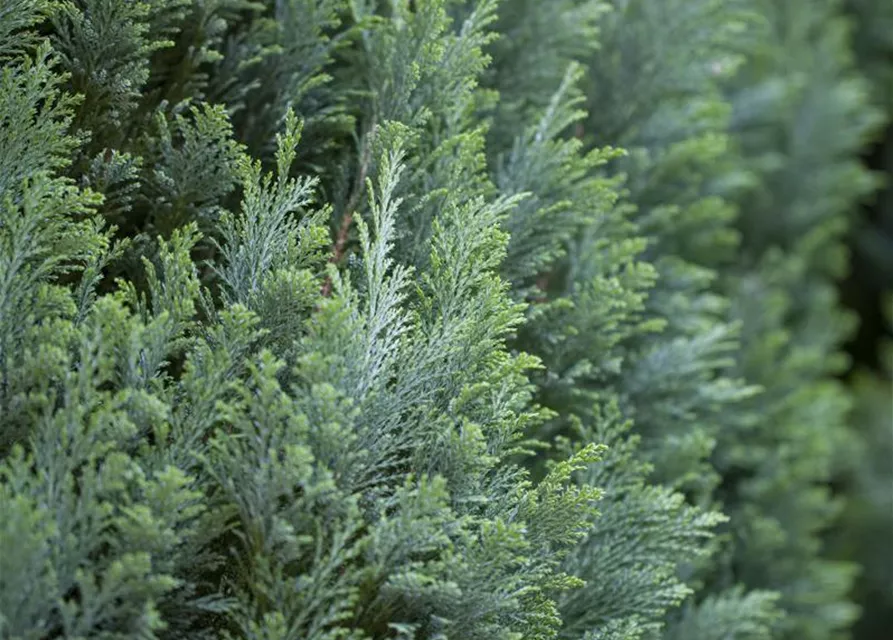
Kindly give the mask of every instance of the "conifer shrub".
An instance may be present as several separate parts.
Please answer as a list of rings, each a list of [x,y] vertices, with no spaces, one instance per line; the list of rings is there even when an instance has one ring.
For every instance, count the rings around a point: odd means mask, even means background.
[[[857,201],[876,186],[857,156],[878,119],[851,59],[851,45],[837,2],[586,0],[159,0],[0,1],[0,638],[581,639],[585,640],[843,638],[858,614],[849,594],[855,567],[832,559],[822,540],[841,508],[827,487],[850,433],[848,391],[833,378],[845,366],[840,351],[853,322],[842,311],[833,287],[846,267],[842,245]]]
[[[875,133],[882,117],[870,105],[869,87],[856,70],[850,47],[850,24],[841,16],[839,2],[794,2],[757,4],[768,25],[746,68],[729,90],[736,107],[735,127],[745,161],[759,179],[756,188],[746,194],[741,207],[742,254],[728,282],[743,329],[740,369],[745,377],[764,389],[739,416],[738,442],[719,445],[729,480],[723,492],[740,541],[733,562],[747,583],[781,591],[788,613],[786,627],[788,638],[840,638],[859,613],[848,597],[856,570],[855,565],[836,561],[827,548],[823,533],[840,517],[841,501],[829,493],[837,456],[857,435],[848,420],[853,401],[838,378],[849,366],[843,347],[855,328],[856,319],[841,306],[835,283],[846,275],[848,263],[845,241],[861,200],[877,186],[877,181],[860,162],[861,149]]]

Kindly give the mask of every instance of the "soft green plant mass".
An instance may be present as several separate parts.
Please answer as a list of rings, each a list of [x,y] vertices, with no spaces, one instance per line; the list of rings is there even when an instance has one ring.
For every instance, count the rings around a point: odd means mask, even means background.
[[[702,0],[0,0],[0,639],[222,638],[268,640],[839,640],[857,620],[856,564],[875,557],[825,549],[831,531],[875,541],[877,519],[847,530],[839,521],[875,507],[882,463],[857,471],[862,434],[851,417],[881,425],[883,409],[836,380],[855,320],[842,311],[834,286],[847,272],[845,241],[859,200],[878,186],[858,156],[880,122],[838,2]],[[830,481],[849,477],[848,493],[831,494]]]
[[[851,0],[845,4],[854,25],[854,43],[858,63],[871,78],[875,104],[887,115],[887,131],[875,143],[868,157],[869,164],[884,176],[883,188],[868,203],[866,210],[856,224],[852,238],[854,265],[849,281],[854,284],[845,289],[849,303],[861,312],[863,323],[853,345],[859,357],[850,379],[856,403],[851,422],[861,437],[851,444],[841,465],[839,481],[849,494],[841,524],[834,537],[841,557],[859,562],[863,567],[856,585],[856,597],[863,606],[863,614],[855,628],[855,638],[882,638],[888,631],[893,609],[893,547],[889,543],[893,522],[893,467],[889,453],[893,447],[893,364],[890,340],[893,335],[893,187],[889,176],[893,175],[893,130],[890,126],[893,115],[893,4],[876,0]]]

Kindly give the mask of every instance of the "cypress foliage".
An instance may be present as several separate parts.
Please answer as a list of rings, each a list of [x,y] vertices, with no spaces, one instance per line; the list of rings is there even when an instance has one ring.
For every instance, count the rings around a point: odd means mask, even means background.
[[[728,304],[715,288],[716,268],[737,241],[730,224],[735,211],[723,195],[741,181],[729,155],[725,124],[728,112],[716,83],[714,62],[733,64],[739,36],[749,19],[736,7],[719,7],[714,3],[680,3],[676,6],[632,1],[613,6],[598,22],[599,47],[587,54],[586,112],[568,112],[562,127],[571,127],[598,159],[600,146],[616,142],[629,150],[620,157],[613,152],[598,174],[623,189],[623,199],[574,233],[566,254],[548,268],[537,266],[534,317],[522,337],[524,347],[542,354],[552,374],[542,384],[547,404],[568,415],[547,433],[571,439],[568,446],[594,439],[614,444],[607,455],[619,456],[611,476],[595,475],[598,485],[611,487],[591,536],[570,560],[588,584],[564,600],[565,635],[576,638],[595,628],[597,638],[659,637],[668,611],[683,602],[703,582],[698,573],[710,566],[711,534],[724,518],[715,510],[713,493],[718,481],[708,459],[724,415],[756,389],[726,374],[733,361],[735,327],[726,320]],[[693,602],[665,633],[672,637],[766,637],[775,618],[774,593],[744,592],[734,583],[712,596],[700,609]],[[523,139],[511,147],[505,178],[524,169],[527,182],[513,188],[542,193],[548,167],[523,158]],[[544,10],[530,13],[531,24],[512,24],[509,33],[558,33],[558,18]],[[514,38],[503,47],[517,46],[519,53],[503,52],[507,59],[528,56],[555,65],[548,55],[538,56],[535,42]],[[594,29],[577,15],[598,16],[598,6],[572,16],[581,33]],[[558,190],[544,209],[566,210]],[[529,138],[546,138],[550,130],[541,125]],[[649,73],[630,83],[632,70],[647,69]],[[550,239],[545,230],[529,235],[544,243]],[[632,522],[648,518],[654,524],[642,529]],[[579,207],[591,210],[593,196],[586,196]],[[557,120],[560,102],[546,108]],[[555,67],[532,75],[557,76]],[[552,234],[562,230],[552,212]],[[564,167],[556,181],[575,174]],[[537,255],[525,244],[524,256]],[[552,52],[562,48],[546,41]],[[643,560],[630,562],[630,552]],[[582,144],[572,139],[565,148]]]
[[[847,420],[852,401],[836,377],[849,366],[841,348],[854,327],[854,318],[841,308],[834,283],[846,275],[847,259],[844,243],[860,198],[876,187],[876,181],[859,162],[859,153],[880,122],[879,114],[870,107],[866,82],[855,71],[849,46],[850,30],[837,2],[795,3],[757,5],[768,24],[748,64],[731,89],[736,108],[735,124],[745,161],[757,177],[757,184],[742,201],[740,224],[743,239],[738,271],[726,281],[743,327],[741,374],[764,389],[739,416],[736,441],[718,445],[727,480],[723,495],[739,539],[732,563],[746,583],[780,590],[789,615],[784,627],[786,638],[840,638],[859,613],[848,597],[856,566],[831,559],[822,535],[839,515],[841,505],[826,485],[833,477],[836,454],[854,437]]]
[[[893,556],[888,541],[893,522],[893,496],[889,489],[893,480],[893,470],[888,453],[893,446],[890,425],[893,420],[893,362],[890,358],[890,338],[893,333],[893,300],[890,295],[893,278],[893,193],[889,179],[893,163],[893,146],[890,125],[893,118],[893,6],[886,2],[863,1],[846,3],[855,24],[855,49],[859,66],[870,75],[876,104],[886,112],[887,130],[875,142],[868,156],[869,166],[882,172],[886,179],[881,192],[868,202],[851,238],[853,271],[844,288],[844,299],[859,312],[862,321],[858,335],[851,342],[850,349],[855,357],[855,367],[849,379],[857,400],[852,422],[859,436],[841,470],[839,480],[848,498],[843,526],[834,538],[841,556],[858,562],[863,566],[854,591],[864,613],[855,628],[855,638],[882,638],[886,634],[893,611]]]
[[[889,489],[893,476],[888,453],[893,445],[890,428],[893,399],[891,380],[893,376],[890,342],[886,340],[880,344],[881,368],[877,370],[861,366],[850,377],[855,400],[852,423],[859,436],[849,447],[838,482],[844,488],[847,499],[842,525],[832,540],[839,556],[851,562],[859,562],[861,570],[855,585],[854,595],[863,613],[854,629],[854,638],[884,638],[893,606],[893,590],[890,583],[893,578],[893,562],[888,535],[893,522],[893,498]],[[888,317],[893,316],[893,301],[887,296],[884,302]],[[888,319],[888,327],[893,326],[893,321]]]
[[[507,240],[498,223],[514,200],[487,197],[479,158],[483,135],[468,117],[491,5],[481,5],[461,34],[452,35],[443,6],[433,2],[417,13],[402,7],[377,24],[367,8],[353,7],[357,22],[370,22],[355,64],[369,69],[380,132],[373,138],[364,219],[354,212],[360,232],[359,263],[350,276],[325,267],[325,208],[313,204],[315,179],[290,176],[302,125],[288,110],[269,173],[234,139],[224,109],[205,103],[181,111],[153,95],[124,90],[148,81],[143,58],[161,45],[162,17],[135,6],[119,45],[135,54],[94,61],[120,68],[82,70],[88,82],[53,74],[63,65],[76,70],[78,47],[99,37],[86,23],[107,27],[124,7],[110,2],[93,7],[57,6],[52,20],[67,53],[51,53],[45,45],[7,70],[7,129],[35,154],[26,179],[7,162],[5,279],[13,285],[4,299],[5,418],[23,426],[6,430],[4,473],[4,523],[3,633],[12,637],[154,634],[316,637],[455,634],[460,637],[547,637],[559,622],[548,594],[575,584],[557,567],[563,551],[578,538],[597,491],[566,484],[571,472],[598,457],[590,445],[534,485],[508,458],[521,446],[519,431],[545,414],[532,403],[525,373],[537,360],[505,350],[504,340],[521,318],[495,271]],[[122,280],[101,295],[94,289],[102,267],[119,250],[90,207],[100,204],[94,192],[45,174],[66,164],[66,155],[91,143],[64,135],[80,119],[98,139],[141,109],[137,99],[148,101],[144,141],[139,153],[105,147],[100,158],[128,157],[142,233],[161,233],[143,267],[142,287]],[[396,223],[410,210],[424,221],[408,254],[424,268],[415,288],[408,288],[413,261],[395,263]],[[76,111],[59,84],[95,88],[93,110],[88,92]],[[201,229],[208,230],[211,261],[192,262]],[[79,291],[54,282],[80,265]],[[235,211],[224,207],[234,190],[242,195]],[[457,163],[427,166],[438,152]]]
[[[161,0],[0,1],[0,616],[0,638],[579,639],[584,640],[842,638],[857,614],[848,596],[854,569],[823,552],[822,536],[840,508],[823,485],[847,462],[837,452],[849,442],[848,395],[831,377],[842,370],[841,346],[851,326],[833,292],[845,266],[842,243],[855,202],[876,186],[855,157],[878,118],[853,67],[838,3],[605,0]],[[866,496],[874,477],[854,480]]]

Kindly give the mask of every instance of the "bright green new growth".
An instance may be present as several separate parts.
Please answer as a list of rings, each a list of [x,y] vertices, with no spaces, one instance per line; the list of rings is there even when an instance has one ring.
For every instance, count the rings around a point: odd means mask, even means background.
[[[846,398],[823,361],[844,338],[822,252],[838,252],[845,211],[870,185],[853,159],[873,118],[845,56],[846,38],[833,19],[802,36],[792,14],[717,0],[531,2],[527,0],[214,0],[31,2],[0,0],[0,560],[0,638],[571,639],[585,640],[838,638],[854,617],[847,595],[851,570],[822,558],[818,542],[834,507],[821,485],[829,478],[831,446],[843,440]],[[778,100],[772,114],[812,114],[837,132],[820,167],[827,185],[802,176],[806,146],[779,146],[767,131],[799,140],[786,115],[760,130],[747,127],[755,99]],[[786,85],[771,25],[825,47],[818,63],[796,57],[802,74]],[[766,305],[752,306],[752,288],[765,292]],[[827,421],[836,432],[825,437],[814,420]],[[798,297],[794,277],[809,282]]]

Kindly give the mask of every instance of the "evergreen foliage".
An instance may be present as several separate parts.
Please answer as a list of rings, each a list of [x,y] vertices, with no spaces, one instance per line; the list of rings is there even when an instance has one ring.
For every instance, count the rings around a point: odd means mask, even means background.
[[[841,558],[860,563],[861,569],[854,592],[857,600],[863,608],[863,614],[854,629],[854,638],[881,638],[887,633],[888,621],[893,610],[893,557],[889,543],[889,533],[893,524],[893,495],[889,490],[893,477],[888,453],[893,446],[891,426],[891,408],[893,404],[893,367],[890,344],[888,340],[882,346],[883,369],[877,371],[861,366],[854,374],[851,381],[856,403],[852,419],[853,427],[858,430],[859,437],[850,443],[843,467],[845,471],[837,481],[846,488],[847,502],[844,513],[844,524],[832,539]],[[888,317],[893,315],[893,302],[887,297],[885,301]]]
[[[840,504],[829,492],[836,454],[854,437],[847,420],[852,401],[836,377],[849,366],[841,348],[854,326],[854,318],[841,309],[834,282],[846,275],[847,257],[843,243],[859,202],[877,183],[860,163],[858,155],[881,119],[869,105],[868,87],[854,69],[848,45],[850,32],[837,2],[759,4],[768,26],[747,67],[731,89],[736,106],[735,125],[745,161],[759,180],[741,203],[742,269],[727,281],[744,328],[741,373],[765,389],[741,415],[736,443],[719,444],[728,476],[725,499],[741,540],[733,561],[747,583],[780,590],[788,609],[787,636],[801,638],[840,638],[859,612],[847,599],[856,567],[830,559],[821,536],[839,514]]]
[[[859,66],[870,75],[876,104],[886,113],[887,129],[875,142],[868,159],[870,166],[883,172],[885,179],[882,190],[871,199],[856,227],[853,239],[853,272],[843,292],[848,304],[859,311],[862,322],[859,333],[850,345],[856,357],[855,370],[849,378],[857,400],[852,422],[860,437],[853,444],[850,457],[842,464],[838,483],[844,486],[848,498],[843,526],[834,538],[841,556],[862,564],[855,592],[864,612],[855,629],[855,638],[881,638],[887,633],[893,610],[893,552],[889,544],[889,533],[893,528],[893,467],[887,454],[891,449],[893,414],[893,363],[890,358],[890,339],[893,334],[893,300],[890,296],[893,283],[893,192],[889,178],[893,168],[893,137],[890,126],[893,116],[893,6],[885,2],[864,1],[846,3],[855,24],[855,49]]]
[[[853,323],[840,308],[833,286],[845,273],[844,240],[856,202],[877,186],[857,156],[879,119],[851,59],[849,33],[835,1],[605,0],[162,0],[0,1],[0,639],[107,638],[736,640],[844,638],[858,612],[849,595],[855,569],[821,546],[835,517],[874,505],[881,464],[855,475],[849,394],[833,377],[846,366],[840,351]],[[846,511],[825,486],[834,473],[850,473],[859,496]],[[865,399],[859,419],[881,425],[880,411]]]

